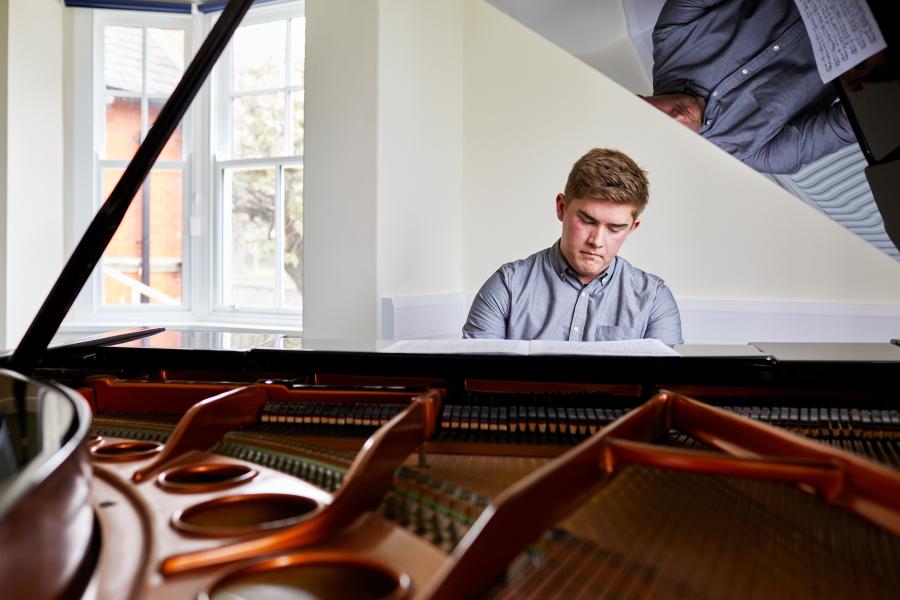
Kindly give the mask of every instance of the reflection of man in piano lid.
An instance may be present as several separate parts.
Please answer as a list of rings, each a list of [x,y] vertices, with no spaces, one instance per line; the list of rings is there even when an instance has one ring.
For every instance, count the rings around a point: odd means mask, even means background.
[[[685,93],[669,93],[642,98],[675,120],[693,131],[698,132],[702,124],[703,115],[707,102],[705,98]]]
[[[819,78],[811,43],[803,22],[792,0],[697,1],[669,0],[662,9],[653,32],[654,54],[653,79],[654,95],[644,99],[752,167],[766,173],[794,173],[803,165],[856,141],[849,120],[835,101],[837,92]]]
[[[680,315],[675,299],[661,278],[638,269],[617,255],[623,243],[640,224],[639,216],[648,202],[648,183],[645,172],[624,153],[608,149],[593,149],[578,160],[570,172],[564,193],[557,195],[555,201],[556,214],[562,225],[562,236],[554,245],[527,258],[504,264],[487,281],[476,295],[463,330],[463,337],[532,340],[605,341],[629,339],[656,338],[670,345],[682,342]]]

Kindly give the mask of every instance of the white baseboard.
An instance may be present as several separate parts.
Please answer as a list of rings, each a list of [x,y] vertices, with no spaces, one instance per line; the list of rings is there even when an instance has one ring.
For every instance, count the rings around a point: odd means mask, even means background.
[[[725,300],[691,299],[678,299],[682,320],[685,342],[697,344],[714,343],[745,343],[757,341],[830,342],[885,342],[900,336],[900,305],[879,305]]]
[[[893,338],[900,338],[900,305],[879,305],[698,299],[679,299],[685,342],[689,344],[744,344],[755,341],[832,342],[886,342]],[[385,340],[459,338],[473,295],[466,292],[417,296],[387,297],[381,299],[382,318],[379,337]]]
[[[472,293],[450,293],[416,296],[388,297],[381,298],[381,320],[378,338],[386,340],[425,339],[441,339],[460,338],[462,329],[468,314],[469,307],[474,297]]]

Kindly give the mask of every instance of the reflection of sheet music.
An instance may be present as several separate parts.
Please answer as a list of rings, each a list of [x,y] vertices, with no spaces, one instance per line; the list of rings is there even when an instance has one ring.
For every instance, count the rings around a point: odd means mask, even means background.
[[[810,38],[820,76],[825,83],[834,79],[869,57],[885,48],[886,44],[869,7],[865,0],[795,0]]]
[[[383,349],[382,352],[395,353],[409,353],[420,354],[424,353],[445,354],[528,354],[528,341],[518,340],[470,339],[445,339],[443,340],[400,340]]]
[[[398,341],[385,348],[382,352],[397,353],[471,354],[499,354],[540,355],[552,354],[614,356],[681,356],[659,340],[648,339],[601,342],[577,342],[536,340],[532,341],[471,339],[449,339],[447,340],[406,340]]]
[[[579,354],[615,356],[680,356],[677,352],[659,340],[655,339],[638,339],[634,340],[587,342],[573,342],[534,340],[529,343],[529,353],[533,355],[538,354]]]

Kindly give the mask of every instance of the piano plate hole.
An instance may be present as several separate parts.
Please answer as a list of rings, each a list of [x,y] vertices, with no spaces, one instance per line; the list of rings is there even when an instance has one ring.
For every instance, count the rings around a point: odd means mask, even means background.
[[[120,442],[102,443],[95,445],[90,448],[91,455],[98,459],[109,461],[119,461],[123,462],[128,461],[145,459],[158,453],[162,450],[163,446],[157,442],[141,441],[126,441]]]
[[[410,591],[410,581],[408,575],[399,575],[378,563],[350,555],[315,552],[280,556],[231,573],[218,581],[205,598],[212,600],[226,600],[237,598],[251,600],[275,597],[326,600],[350,598],[359,599],[398,599],[407,597]]]
[[[225,496],[197,504],[178,511],[172,516],[172,525],[177,529],[187,533],[210,536],[232,536],[272,530],[287,527],[305,519],[317,512],[320,506],[315,500],[303,496],[271,493]]]
[[[157,481],[159,486],[169,491],[178,492],[201,492],[239,485],[251,480],[257,475],[258,471],[242,464],[230,463],[207,463],[182,466],[168,470],[159,475]]]

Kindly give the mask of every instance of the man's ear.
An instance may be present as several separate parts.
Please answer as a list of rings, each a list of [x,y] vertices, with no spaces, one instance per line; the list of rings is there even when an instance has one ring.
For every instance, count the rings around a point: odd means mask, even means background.
[[[631,232],[635,231],[639,226],[641,222],[640,219],[635,219],[634,223],[633,223],[631,228],[630,231]]]
[[[565,197],[563,193],[559,193],[556,198],[556,211],[558,219],[561,221],[563,220],[565,209]]]

